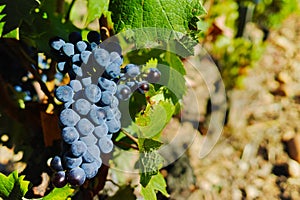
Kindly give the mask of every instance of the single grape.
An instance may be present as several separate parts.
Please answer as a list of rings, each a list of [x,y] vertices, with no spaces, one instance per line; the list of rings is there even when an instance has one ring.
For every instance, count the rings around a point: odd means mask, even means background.
[[[109,119],[111,120],[107,120],[106,122],[108,129],[109,133],[114,133],[118,132],[121,128],[121,124],[119,120],[115,119]]]
[[[98,83],[100,87],[103,91],[106,90],[112,93],[113,94],[115,94],[117,89],[117,86],[115,82],[107,79],[103,77],[101,77],[98,79]]]
[[[92,145],[96,144],[96,143],[98,139],[93,135],[95,134],[89,134],[89,135],[81,137],[80,136],[80,141],[83,141],[88,147]]]
[[[110,62],[114,63],[119,66],[121,66],[123,62],[123,60],[121,56],[116,52],[111,52],[110,55]]]
[[[82,51],[80,55],[80,58],[84,64],[87,64],[90,56],[91,54],[91,52],[89,51]]]
[[[88,78],[82,78],[81,81],[84,87],[86,87],[92,83],[92,81],[91,77],[86,77]]]
[[[83,169],[79,167],[75,167],[77,168],[72,168],[71,170],[67,172],[67,179],[69,183],[73,186],[78,186],[82,185],[85,181],[86,177],[86,175]]]
[[[93,163],[83,163],[81,166],[81,167],[84,171],[86,175],[86,178],[90,179],[94,177],[95,177],[98,172],[99,167],[98,169],[96,162],[91,162]]]
[[[78,157],[82,156],[87,150],[87,146],[86,145],[83,141],[78,140],[74,142],[71,145],[70,150],[73,156]]]
[[[145,94],[143,93],[149,91],[150,87],[149,89],[149,83],[147,81],[143,81],[139,83],[139,89],[140,93]]]
[[[100,44],[101,36],[99,32],[95,31],[90,31],[87,36],[87,38],[90,43],[95,42],[97,45]]]
[[[62,47],[62,49],[65,55],[69,57],[72,57],[70,56],[74,55],[75,51],[74,50],[74,45],[71,43],[65,43]]]
[[[66,42],[62,39],[58,37],[52,39],[48,42],[50,43],[50,48],[51,46],[54,50],[59,51],[65,43]]]
[[[119,99],[118,101],[117,97],[113,96],[111,102],[109,106],[112,108],[114,108],[118,107],[119,103]]]
[[[159,81],[161,76],[161,72],[156,68],[150,68],[147,75],[146,80],[151,83],[155,83]]]
[[[72,63],[76,63],[76,64],[81,62],[81,54],[76,54],[72,56]],[[80,65],[80,64],[79,63],[79,65]]]
[[[64,127],[62,131],[62,137],[63,141],[67,143],[67,144],[71,144],[79,139],[79,134],[75,127],[71,126],[73,127]]]
[[[65,72],[66,68],[66,62],[59,62],[58,61],[57,66],[58,71],[63,72],[61,73]]]
[[[76,75],[77,76],[82,77],[83,76],[83,72],[81,67],[80,67],[75,64],[73,64],[72,67],[73,70]]]
[[[75,101],[73,109],[79,114],[82,115],[87,115],[89,113],[91,106],[90,102],[85,99],[79,98],[81,99],[79,99]]]
[[[114,117],[116,120],[120,120],[121,118],[121,114],[120,110],[116,107],[114,108],[112,108],[112,110]]]
[[[98,138],[100,138],[106,136],[108,133],[108,127],[104,121],[103,123],[98,126],[95,127],[94,131],[94,135]]]
[[[85,136],[91,134],[94,130],[94,126],[88,119],[84,118],[83,118],[81,119],[80,119],[76,126],[77,129],[81,135]]]
[[[89,113],[89,117],[92,121],[94,123],[97,125],[100,125],[105,119],[106,121],[107,115],[107,114],[106,110],[102,107],[92,106],[92,107]]]
[[[128,100],[130,97],[131,93],[131,89],[126,85],[120,84],[122,85],[118,85],[116,95],[118,99],[123,100]]]
[[[82,52],[86,50],[88,46],[86,43],[87,42],[81,41],[79,41],[76,43],[76,47],[79,52]]]
[[[125,84],[132,90],[130,91],[135,91],[138,87],[138,82],[136,81],[127,81]]]
[[[107,137],[103,137],[99,139],[98,145],[102,152],[105,153],[110,153],[112,151],[113,147],[114,146],[112,141],[108,138]]]
[[[132,78],[133,78],[137,77],[140,73],[140,70],[138,66],[133,64],[129,64],[127,65],[126,65],[124,69],[125,69],[125,71],[126,75]]]
[[[59,171],[55,173],[54,173],[52,178],[52,182],[53,184],[56,188],[60,188],[64,187],[67,183],[66,175],[64,171]]]
[[[96,49],[95,49],[93,54],[94,56],[94,60],[95,58],[96,63],[103,67],[106,67],[110,62],[110,55],[105,49],[98,48]]]
[[[91,42],[90,44],[90,48],[92,51],[98,48],[98,44],[94,42]]]
[[[100,101],[101,103],[101,104],[106,106],[111,104],[113,98],[113,94],[111,93],[109,92],[111,91],[106,91],[102,92]]]
[[[119,65],[115,63],[109,63],[105,69],[106,74],[108,74],[111,78],[115,79],[113,78],[118,78],[121,74],[121,72],[120,65]]]
[[[101,153],[99,148],[95,143],[94,145],[88,146],[88,148],[86,152],[83,156],[83,161],[86,162],[93,162],[97,160],[101,162],[101,158],[100,155]]]
[[[94,103],[98,102],[101,98],[101,92],[100,88],[96,85],[95,84],[91,84],[86,87],[84,92],[86,97],[90,102]]]
[[[53,157],[50,163],[50,167],[55,171],[57,172],[59,171],[63,171],[63,167],[62,165],[61,158],[58,156],[54,156],[56,157]]]
[[[71,32],[69,35],[68,40],[69,38],[69,42],[73,43],[71,44],[75,44],[83,39],[82,38],[82,37],[80,32]]]
[[[65,85],[61,86],[60,86],[56,89],[55,94],[56,98],[60,101],[64,102],[68,102],[71,101],[74,95],[73,89],[69,86]]]
[[[82,161],[82,157],[73,157],[66,155],[63,157],[64,161],[64,166],[65,166],[69,169],[74,169],[72,168],[79,167],[81,165]]]
[[[70,109],[64,109],[60,114],[60,120],[63,125],[71,127],[76,125],[77,123],[80,119],[80,117],[74,110]]]
[[[74,92],[78,92],[78,91],[82,90],[82,86],[79,80],[71,80],[70,83],[70,85]]]

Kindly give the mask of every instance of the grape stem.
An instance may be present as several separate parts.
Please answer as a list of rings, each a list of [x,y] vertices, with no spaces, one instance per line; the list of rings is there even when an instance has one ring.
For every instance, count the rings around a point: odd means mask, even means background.
[[[129,138],[136,144],[138,145],[138,139],[133,136],[125,130],[122,128],[121,131]]]
[[[70,16],[71,10],[75,2],[75,0],[72,0],[72,1],[69,6],[68,10],[65,17],[65,21],[68,22],[70,20]]]
[[[125,143],[127,142],[119,141],[114,141],[114,142],[116,145],[125,146],[129,148],[136,149],[134,150],[139,150],[139,149],[136,145]]]

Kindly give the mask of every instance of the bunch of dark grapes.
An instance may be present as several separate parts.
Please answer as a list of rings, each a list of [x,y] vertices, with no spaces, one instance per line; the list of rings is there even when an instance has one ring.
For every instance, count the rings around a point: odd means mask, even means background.
[[[121,113],[119,109],[119,100],[127,100],[135,89],[139,89],[145,91],[149,89],[148,81],[155,82],[160,78],[160,73],[156,68],[149,69],[148,73],[141,73],[138,66],[130,64],[123,69],[120,68],[123,63],[120,46],[116,43],[112,43],[104,45],[100,45],[100,35],[97,31],[92,31],[87,35],[88,41],[83,41],[80,33],[74,32],[69,35],[69,42],[64,41],[61,37],[50,40],[50,45],[58,61],[57,67],[60,72],[69,74],[70,82],[68,85],[59,86],[55,91],[55,95],[58,100],[64,103],[64,108],[60,113],[60,120],[62,127],[62,132],[63,150],[61,156],[55,156],[51,161],[51,166],[54,170],[53,183],[55,187],[62,187],[68,183],[74,186],[80,186],[88,179],[94,178],[102,164],[101,153],[105,154],[110,153],[113,149],[112,135],[118,132],[121,128]]]

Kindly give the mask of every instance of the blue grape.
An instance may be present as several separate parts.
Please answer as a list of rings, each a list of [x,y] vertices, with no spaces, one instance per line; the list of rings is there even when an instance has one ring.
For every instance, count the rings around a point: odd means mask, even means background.
[[[114,96],[113,95],[110,105],[111,108],[115,108],[118,107],[119,103],[119,100]]]
[[[90,146],[96,144],[96,143],[98,139],[93,135],[95,134],[89,134],[89,135],[81,137],[80,136],[80,141],[82,141],[88,146]]]
[[[114,115],[110,106],[105,106],[101,108],[104,110],[104,111],[106,115],[105,116],[105,120],[109,120],[114,118]]]
[[[62,49],[65,55],[69,57],[72,57],[70,56],[74,55],[75,51],[74,49],[74,45],[71,43],[65,43],[62,47]]]
[[[68,38],[69,40],[72,44],[76,44],[78,42],[82,40],[82,37],[80,32],[75,31],[70,33]]]
[[[77,129],[81,135],[85,136],[91,134],[94,130],[94,126],[88,119],[84,118],[83,118],[81,119],[80,119],[76,126]]]
[[[99,32],[95,31],[91,31],[87,34],[87,38],[90,43],[94,42],[95,43],[98,45],[100,42],[101,36]]]
[[[98,102],[101,98],[101,92],[100,88],[96,85],[95,84],[91,84],[89,85],[88,85],[85,89],[84,93],[86,97],[90,102],[94,103]]]
[[[76,44],[76,47],[79,52],[82,52],[86,50],[87,46],[86,42],[82,41],[78,41]]]
[[[83,169],[79,167],[75,167],[77,168],[72,168],[71,170],[67,172],[67,179],[69,183],[73,186],[80,186],[84,183],[86,179],[86,175]]]
[[[92,146],[88,146],[88,148],[86,152],[83,156],[84,163],[85,162],[92,162],[97,161],[95,160],[101,161],[100,154],[101,154],[100,150],[97,145],[90,145]]]
[[[110,91],[112,94],[116,94],[115,93],[117,90],[117,84],[113,81],[107,79],[103,77],[101,77],[98,79],[98,83],[101,89],[104,90]]]
[[[87,147],[85,143],[82,141],[76,140],[78,141],[73,142],[71,145],[70,150],[73,156],[74,155],[75,157],[79,157],[81,156],[87,151]]]
[[[80,119],[80,117],[74,110],[70,109],[64,109],[60,114],[60,120],[63,125],[71,127],[76,125],[77,123]]]
[[[65,85],[64,86],[60,86],[56,89],[55,93],[56,97],[59,101],[66,102],[72,101],[72,99],[74,95],[73,89],[69,86]]]
[[[97,49],[98,48],[98,44],[94,42],[91,42],[90,45],[90,49],[93,50]]]
[[[116,107],[114,108],[112,108],[112,112],[114,116],[115,119],[120,120],[121,118],[121,114],[120,110]]]
[[[85,99],[81,99],[83,98],[79,99],[75,101],[73,109],[78,113],[81,115],[87,115],[90,110],[91,106],[90,102]]]
[[[133,64],[129,64],[125,66],[125,71],[126,75],[132,78],[133,78],[137,77],[140,73],[140,70],[138,66]]]
[[[121,66],[123,62],[123,60],[120,55],[116,52],[111,52],[110,55],[110,62],[113,63],[118,66]]]
[[[91,52],[89,51],[82,51],[80,57],[83,63],[87,64],[90,56],[91,54]]]
[[[159,81],[160,80],[161,72],[156,68],[150,68],[148,71],[147,78],[146,76],[146,81],[150,82],[151,83],[155,83]]]
[[[58,40],[51,42],[50,46],[54,49],[58,51],[59,50],[60,50],[65,43],[65,41],[61,39],[58,39]]]
[[[92,121],[93,122],[97,125],[99,125],[106,119],[107,115],[106,110],[101,107],[93,106],[92,107],[89,113],[89,117]]]
[[[77,76],[82,77],[83,76],[83,72],[81,67],[80,67],[75,64],[74,65],[73,63],[72,68],[74,72]]]
[[[84,87],[86,87],[92,83],[92,81],[91,77],[86,77],[88,78],[82,78],[81,81]]]
[[[121,72],[120,65],[119,65],[115,63],[110,63],[110,65],[109,63],[105,69],[106,73],[112,78],[118,78],[121,74]]]
[[[135,91],[138,87],[138,82],[136,81],[129,81],[125,83],[131,90],[131,91]]]
[[[72,63],[77,63],[81,62],[81,60],[80,55],[82,54],[74,54],[76,55],[72,56]]]
[[[74,92],[78,92],[78,91],[82,90],[82,86],[79,80],[71,80],[70,83],[70,85]]]
[[[79,167],[81,165],[82,161],[82,157],[73,157],[65,155],[63,159],[64,159],[64,164],[68,169],[72,169],[76,167]]]
[[[53,185],[57,188],[61,188],[65,186],[67,184],[67,180],[65,172],[62,170],[60,171],[59,171],[53,174],[52,181]]]
[[[113,98],[113,94],[111,93],[109,92],[111,91],[106,91],[102,92],[100,101],[101,103],[101,104],[106,106],[111,104]]]
[[[93,163],[83,163],[81,166],[81,167],[84,171],[86,175],[86,178],[90,179],[94,177],[95,177],[98,172],[99,167],[98,169],[96,162],[91,162]]]
[[[110,62],[110,57],[109,53],[104,49],[98,48],[96,50],[95,48],[93,55],[94,53],[94,58],[97,64],[98,64],[103,67],[106,67]]]
[[[114,146],[112,141],[108,138],[107,137],[103,137],[99,139],[98,144],[99,147],[103,153],[108,153],[112,151],[113,147]]]
[[[118,132],[121,128],[121,124],[119,120],[115,119],[109,119],[111,120],[107,120],[106,122],[108,129],[109,133],[114,133]]]
[[[118,99],[123,100],[128,100],[130,98],[131,94],[131,89],[126,85],[120,84],[122,85],[118,85],[116,95]]]
[[[59,62],[58,61],[57,66],[58,71],[63,72],[65,71],[66,66],[66,62]]]
[[[73,127],[67,127],[63,128],[62,133],[62,137],[63,141],[67,143],[68,144],[70,144],[78,140],[79,138],[79,134],[75,127],[71,126]]]
[[[104,121],[103,123],[98,126],[95,127],[94,131],[94,135],[98,138],[104,137],[104,136],[108,134],[108,127]]]
[[[62,171],[63,169],[61,158],[58,156],[54,156],[56,157],[53,157],[50,163],[50,167],[55,171]]]

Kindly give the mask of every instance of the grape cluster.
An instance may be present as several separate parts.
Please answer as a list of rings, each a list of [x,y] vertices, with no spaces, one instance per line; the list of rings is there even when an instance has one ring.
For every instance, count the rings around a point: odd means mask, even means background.
[[[79,186],[83,184],[85,180],[93,178],[97,173],[102,164],[101,156],[99,155],[110,153],[113,149],[112,135],[121,129],[121,113],[119,109],[119,100],[128,100],[133,91],[137,89],[144,92],[150,88],[148,82],[157,82],[160,77],[160,72],[155,68],[151,68],[145,73],[141,73],[140,69],[137,65],[129,64],[122,68],[123,60],[121,54],[121,47],[116,43],[104,44],[100,44],[100,34],[95,31],[90,31],[87,36],[88,41],[83,41],[80,33],[74,32],[69,35],[69,42],[66,42],[61,38],[56,37],[50,41],[50,45],[58,60],[57,69],[62,73],[68,73],[70,80],[69,84],[57,87],[55,95],[58,100],[64,103],[64,107],[59,116],[62,127],[63,151],[61,156],[55,156],[51,161],[50,165],[55,172],[53,178],[53,184],[57,187],[63,187],[67,182],[74,186]]]

